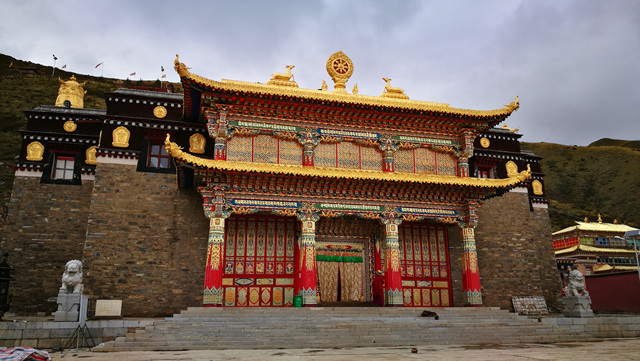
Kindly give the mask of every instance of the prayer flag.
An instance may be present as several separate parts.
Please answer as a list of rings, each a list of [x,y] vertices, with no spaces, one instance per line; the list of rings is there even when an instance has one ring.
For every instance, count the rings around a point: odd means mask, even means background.
[[[97,68],[103,64],[103,62],[102,62],[98,64],[94,67]]]
[[[9,65],[9,67],[12,67],[13,62],[12,61]]]
[[[164,68],[165,67],[161,66],[161,71],[164,72]]]
[[[134,72],[129,75],[131,76],[135,76],[136,74],[136,72]]]
[[[62,69],[65,69],[66,68],[66,64],[62,66]]]
[[[164,74],[160,77],[162,78],[166,78],[166,74]]]

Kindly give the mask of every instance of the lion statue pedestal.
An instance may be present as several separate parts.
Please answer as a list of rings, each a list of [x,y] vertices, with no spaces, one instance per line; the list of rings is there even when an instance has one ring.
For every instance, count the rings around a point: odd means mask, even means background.
[[[86,304],[87,296],[83,295],[83,289],[82,280],[83,276],[82,269],[82,263],[78,260],[70,260],[65,266],[65,270],[62,277],[62,282],[57,299],[58,309],[53,315],[56,322],[62,322],[69,321],[74,322],[79,321],[80,315],[81,304]]]
[[[586,318],[593,317],[593,311],[590,307],[591,303],[591,299],[588,292],[585,287],[584,277],[579,270],[570,270],[569,277],[569,283],[565,289],[565,293],[562,302],[564,305],[564,316],[567,317]]]

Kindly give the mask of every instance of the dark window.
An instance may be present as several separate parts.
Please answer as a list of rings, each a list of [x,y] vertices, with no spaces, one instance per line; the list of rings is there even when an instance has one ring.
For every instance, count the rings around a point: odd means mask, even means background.
[[[170,155],[166,151],[164,145],[156,144],[150,144],[149,151],[147,167],[162,168],[168,169],[171,163],[170,160]]]

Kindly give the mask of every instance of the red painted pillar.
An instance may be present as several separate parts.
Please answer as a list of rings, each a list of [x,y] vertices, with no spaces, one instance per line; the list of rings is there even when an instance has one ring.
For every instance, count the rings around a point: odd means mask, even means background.
[[[222,279],[224,271],[223,265],[225,228],[224,229],[225,218],[221,217],[211,217],[208,239],[207,254],[207,260],[205,270],[205,280],[203,298],[203,307],[222,306],[223,302],[223,294]]]
[[[215,118],[215,113],[211,112],[207,112],[205,115],[207,119],[207,127],[209,135],[215,140],[214,149],[214,160],[226,160],[227,156],[227,140],[229,135],[226,118],[229,110],[225,107],[220,107],[219,112],[219,116],[217,120]]]
[[[379,271],[378,270],[382,271],[381,252],[381,244],[380,240],[376,238],[374,242],[374,247],[375,267],[375,271]]]
[[[402,277],[400,267],[400,254],[399,245],[398,226],[402,221],[396,218],[383,218],[382,221],[385,226],[384,250],[385,254],[385,278],[386,300],[385,304],[391,306],[403,306]]]
[[[304,129],[302,133],[298,133],[297,137],[298,141],[303,147],[303,156],[302,160],[303,166],[314,166],[314,153],[315,147],[320,143],[320,138],[318,134],[310,129]]]
[[[394,172],[394,154],[399,148],[399,143],[396,139],[392,137],[387,135],[382,137],[378,140],[378,144],[379,148],[383,153],[383,163],[382,167],[384,172]]]
[[[462,235],[462,243],[463,249],[461,257],[462,257],[462,277],[464,301],[465,306],[478,307],[483,305],[480,281],[478,268],[478,264],[475,240],[474,232],[474,228],[470,227],[463,227],[461,231]]]
[[[317,305],[317,278],[316,257],[315,224],[318,218],[317,214],[312,216],[299,216],[302,223],[301,234],[299,240],[300,253],[299,294],[303,297],[303,306],[313,306]]]
[[[463,143],[461,152],[455,152],[458,156],[458,176],[463,177],[469,177],[469,166],[468,159],[473,156],[474,146],[473,148],[473,143],[476,133],[468,129],[463,131],[462,137]]]
[[[383,155],[383,171],[386,172],[394,172],[394,159],[393,152],[391,151],[385,151]]]

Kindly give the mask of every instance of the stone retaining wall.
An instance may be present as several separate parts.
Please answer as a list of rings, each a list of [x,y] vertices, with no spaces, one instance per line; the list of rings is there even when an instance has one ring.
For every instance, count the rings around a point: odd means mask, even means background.
[[[0,347],[15,347],[20,346],[41,349],[51,349],[56,345],[64,346],[74,334],[78,326],[78,322],[61,322],[39,321],[33,322],[17,321],[15,322],[0,322]],[[93,339],[96,346],[104,342],[111,341],[118,337],[124,336],[128,332],[134,332],[134,330],[153,325],[154,319],[141,319],[139,320],[111,320],[87,321],[86,324]],[[69,348],[76,348],[75,343]]]

